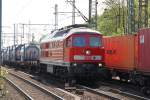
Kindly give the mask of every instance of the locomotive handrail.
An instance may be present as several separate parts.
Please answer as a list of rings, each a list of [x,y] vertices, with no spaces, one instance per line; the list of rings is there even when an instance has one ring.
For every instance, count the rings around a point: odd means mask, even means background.
[[[63,27],[57,30],[60,30],[58,31],[62,30],[74,28],[85,27],[90,27],[86,24],[73,24],[75,25],[71,25],[64,27]]]

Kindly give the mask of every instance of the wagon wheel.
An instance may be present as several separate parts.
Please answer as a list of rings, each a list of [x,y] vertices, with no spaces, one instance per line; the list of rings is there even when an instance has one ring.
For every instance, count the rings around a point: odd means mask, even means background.
[[[143,93],[148,96],[150,95],[150,88],[148,87],[142,87],[141,89],[142,93]]]

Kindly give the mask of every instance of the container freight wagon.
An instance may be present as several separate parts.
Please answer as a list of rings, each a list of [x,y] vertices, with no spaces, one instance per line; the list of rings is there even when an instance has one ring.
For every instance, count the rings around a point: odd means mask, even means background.
[[[135,84],[142,86],[142,91],[143,91],[147,94],[149,94],[150,88],[150,63],[149,59],[150,51],[150,29],[143,29],[138,31],[137,35],[116,36],[106,37],[105,36],[103,40],[105,51],[105,62],[106,66],[110,71],[111,69],[111,75],[114,76],[119,76],[120,80],[129,81]]]
[[[131,35],[127,36],[116,36],[108,37],[104,37],[103,42],[104,42],[105,54],[105,63],[108,68],[112,70],[114,70],[115,73],[113,74],[119,74],[119,76],[123,78],[123,77],[129,78],[124,74],[128,74],[126,72],[130,71],[135,69],[136,65],[136,53],[135,46],[136,48],[135,37],[137,36]]]
[[[139,30],[138,35],[138,65],[137,70],[144,73],[146,75],[150,76],[150,28],[146,29]]]

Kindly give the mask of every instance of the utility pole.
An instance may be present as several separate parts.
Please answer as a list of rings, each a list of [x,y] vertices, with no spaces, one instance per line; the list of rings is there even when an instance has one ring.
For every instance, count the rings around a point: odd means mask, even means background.
[[[14,46],[16,42],[16,24],[14,24]]]
[[[89,24],[91,23],[91,19],[92,15],[91,17],[91,11],[92,7],[91,6],[92,0],[89,0]]]
[[[128,28],[127,31],[128,29],[128,34],[133,34],[131,33],[135,32],[135,15],[134,4],[134,0],[127,0],[128,12],[128,22],[127,26],[128,24]]]
[[[75,6],[74,8],[75,4],[75,0],[73,0],[72,3],[72,25],[76,24],[75,23]]]
[[[34,42],[35,36],[34,38],[34,33],[32,33],[32,43]]]
[[[16,44],[18,44],[18,24],[16,24],[16,29],[15,33],[16,37]]]
[[[138,19],[138,29],[145,27],[148,27],[148,0],[139,0],[139,6]]]
[[[125,25],[126,27],[125,22],[125,17],[126,13],[125,15],[125,10],[124,6],[125,6],[125,1],[123,0],[122,1],[122,8],[123,12],[122,10],[123,14],[122,17],[123,15],[123,23],[124,35],[126,32],[126,30]],[[124,5],[123,5],[123,4],[124,4]]]
[[[90,26],[95,28],[96,30],[97,28],[97,4],[98,4],[97,0],[89,0],[89,22]]]
[[[0,67],[2,63],[2,51],[1,47],[2,37],[1,39],[2,31],[2,0],[0,0]]]
[[[55,13],[54,11],[55,17],[55,30],[58,29],[58,6],[59,5],[55,4]]]
[[[17,33],[21,35],[21,44],[26,42],[27,39],[28,43],[30,42],[29,40],[31,40],[32,37],[29,36],[31,35],[31,28],[32,26],[49,26],[53,24],[33,24],[33,23],[31,24],[30,20],[29,23],[26,23],[26,24],[25,23],[19,23],[19,25],[22,25],[22,30],[21,33]],[[28,32],[26,32],[27,31],[26,28],[28,28]],[[26,39],[26,40],[23,40]],[[25,38],[23,39],[23,38]],[[29,39],[30,38],[30,39]]]
[[[21,39],[21,45],[23,43],[24,33],[24,24],[22,24],[22,28]]]
[[[27,35],[28,39],[28,44],[30,41],[30,34],[31,30],[30,25],[31,23],[29,19],[29,26],[28,37]]]
[[[75,4],[75,0],[71,0],[69,1],[67,0],[67,2],[71,3],[72,7],[72,25],[76,24],[75,23],[75,12],[76,14],[75,10],[75,6],[76,8]]]

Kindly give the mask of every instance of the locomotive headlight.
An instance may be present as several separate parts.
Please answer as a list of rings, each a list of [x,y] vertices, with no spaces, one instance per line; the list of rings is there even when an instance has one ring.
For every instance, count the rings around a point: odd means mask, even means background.
[[[100,67],[102,67],[102,64],[100,63],[97,65]]]
[[[86,54],[89,55],[91,54],[91,51],[87,50],[86,49]]]
[[[74,62],[73,66],[77,66],[76,62],[75,64]]]

